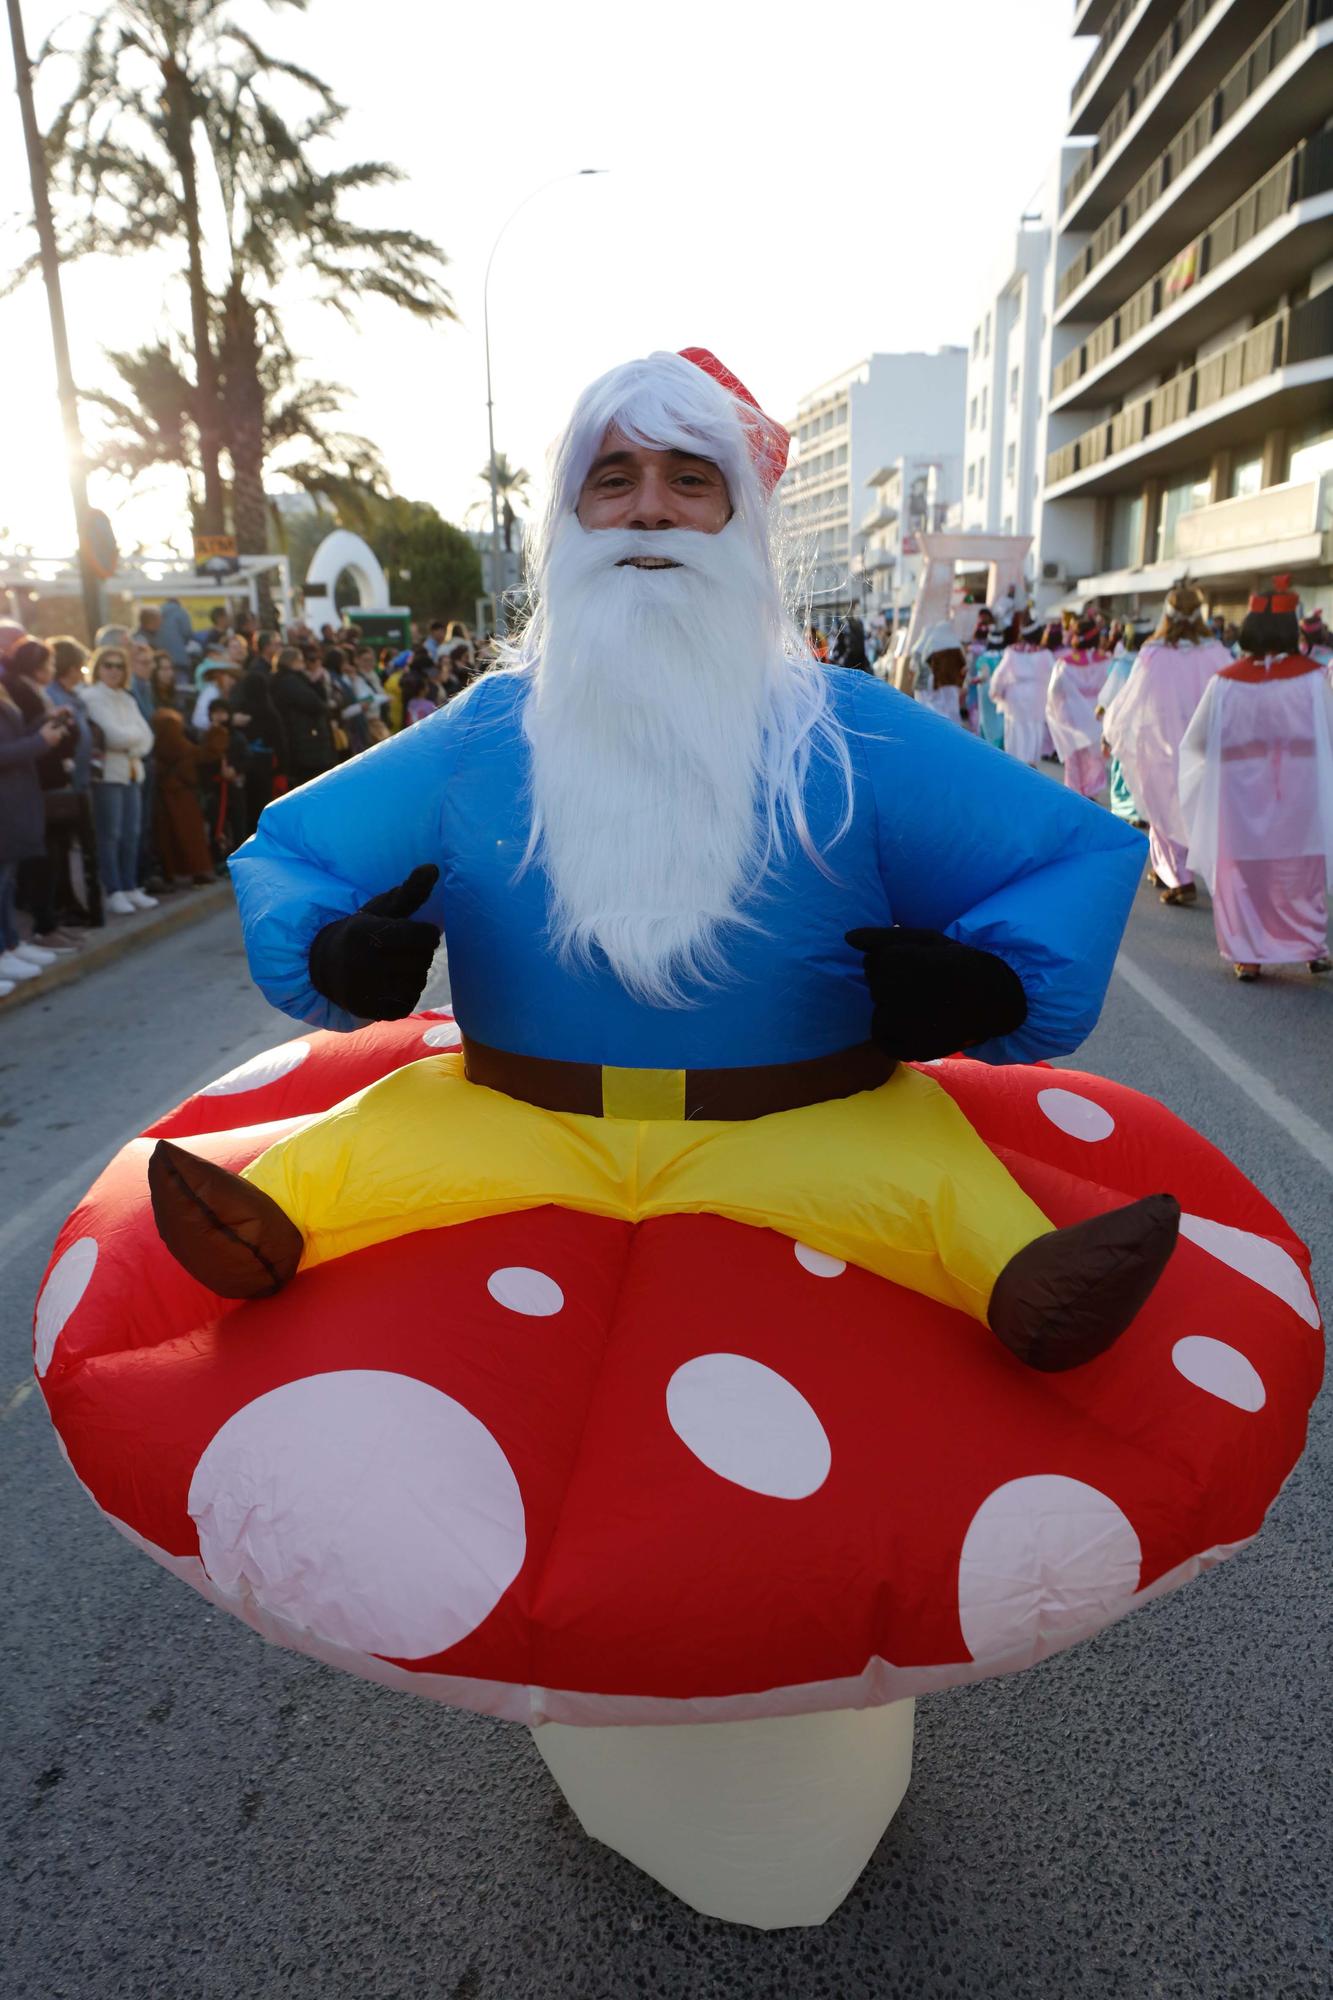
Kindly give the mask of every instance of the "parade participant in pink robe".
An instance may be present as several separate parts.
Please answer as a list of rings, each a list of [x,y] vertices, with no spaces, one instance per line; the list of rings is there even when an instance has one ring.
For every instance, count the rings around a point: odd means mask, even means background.
[[[1046,697],[1054,666],[1053,654],[1043,644],[1043,626],[1037,623],[1022,630],[1021,638],[1012,632],[1002,657],[990,680],[991,699],[1005,718],[1004,752],[1033,767],[1041,761],[1046,733]]]
[[[1180,798],[1189,833],[1188,862],[1211,887],[1218,947],[1243,981],[1257,979],[1264,964],[1304,962],[1311,973],[1327,973],[1327,887],[1333,871],[1333,687],[1317,660],[1298,651],[1297,601],[1280,576],[1272,593],[1252,597],[1240,638],[1245,653],[1210,682],[1185,735],[1180,754]]]
[[[1157,632],[1142,648],[1131,679],[1105,712],[1102,732],[1150,826],[1150,867],[1162,890],[1161,901],[1171,905],[1193,903],[1197,894],[1186,853],[1188,837],[1180,806],[1177,777],[1180,743],[1211,677],[1232,662],[1229,649],[1207,635],[1202,597],[1193,587],[1182,583],[1171,589]]]
[[[1083,620],[1073,635],[1074,643],[1059,652],[1047,693],[1046,720],[1063,767],[1066,786],[1091,799],[1097,799],[1107,787],[1107,775],[1101,747],[1102,728],[1097,709],[1107,673],[1108,655],[1099,647],[1099,628],[1095,619]]]

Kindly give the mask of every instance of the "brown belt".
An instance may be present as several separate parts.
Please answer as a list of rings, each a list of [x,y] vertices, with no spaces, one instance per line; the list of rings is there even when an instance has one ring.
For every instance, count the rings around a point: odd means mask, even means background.
[[[587,1115],[645,1119],[747,1120],[877,1088],[893,1073],[895,1062],[868,1042],[812,1059],[782,1064],[674,1071],[626,1069],[518,1055],[463,1037],[464,1072],[470,1081],[548,1110]]]

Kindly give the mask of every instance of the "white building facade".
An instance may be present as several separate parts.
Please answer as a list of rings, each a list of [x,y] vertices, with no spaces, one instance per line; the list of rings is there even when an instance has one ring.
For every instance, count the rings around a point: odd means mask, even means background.
[[[864,527],[871,476],[909,459],[961,460],[963,399],[967,356],[963,347],[948,347],[934,353],[872,354],[801,398],[797,413],[788,424],[793,440],[792,463],[780,489],[783,529],[803,572],[815,620],[823,625],[866,596],[865,549],[871,536]]]
[[[1006,253],[989,275],[970,337],[966,392],[965,465],[959,522],[963,531],[1026,535],[1032,533],[1044,433],[1046,378],[1044,362],[1049,332],[1046,297],[1059,179],[1054,166],[1047,182],[1028,205]]]
[[[895,627],[906,622],[919,584],[923,563],[922,536],[943,529],[955,514],[961,488],[962,460],[959,454],[930,458],[910,454],[877,469],[868,482],[874,499],[860,523],[861,545],[857,594],[869,617],[886,616]]]
[[[1061,192],[1051,271],[1048,425],[1037,530],[1039,567],[1051,593],[1140,617],[1154,616],[1169,584],[1186,570],[1219,613],[1237,617],[1257,580],[1287,569],[1309,604],[1329,590],[1333,569],[1333,0],[1077,0],[1074,32],[1099,36],[1072,94],[1068,135],[1084,141]]]

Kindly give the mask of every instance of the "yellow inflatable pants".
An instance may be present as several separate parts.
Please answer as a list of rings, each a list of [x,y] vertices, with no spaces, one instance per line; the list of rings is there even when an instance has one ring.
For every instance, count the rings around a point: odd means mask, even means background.
[[[462,1054],[450,1053],[409,1064],[267,1149],[245,1175],[275,1199],[306,1236],[302,1269],[408,1233],[549,1204],[634,1222],[671,1214],[705,1212],[770,1229],[985,1321],[992,1286],[1012,1254],[1052,1227],[933,1077],[903,1066],[877,1089],[747,1121],[620,1118],[550,1112],[465,1080]]]

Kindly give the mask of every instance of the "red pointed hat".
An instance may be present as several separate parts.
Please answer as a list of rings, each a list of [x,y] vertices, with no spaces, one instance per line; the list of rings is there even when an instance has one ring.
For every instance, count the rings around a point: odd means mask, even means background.
[[[691,362],[716,381],[742,406],[742,417],[748,433],[751,454],[766,495],[771,495],[786,469],[790,444],[790,434],[779,424],[764,413],[749,390],[711,351],[701,347],[691,347],[680,351],[681,357]]]
[[[1291,577],[1289,573],[1274,576],[1271,593],[1256,593],[1249,598],[1249,609],[1255,613],[1271,612],[1281,614],[1296,612],[1299,601],[1297,595],[1290,590]]]

